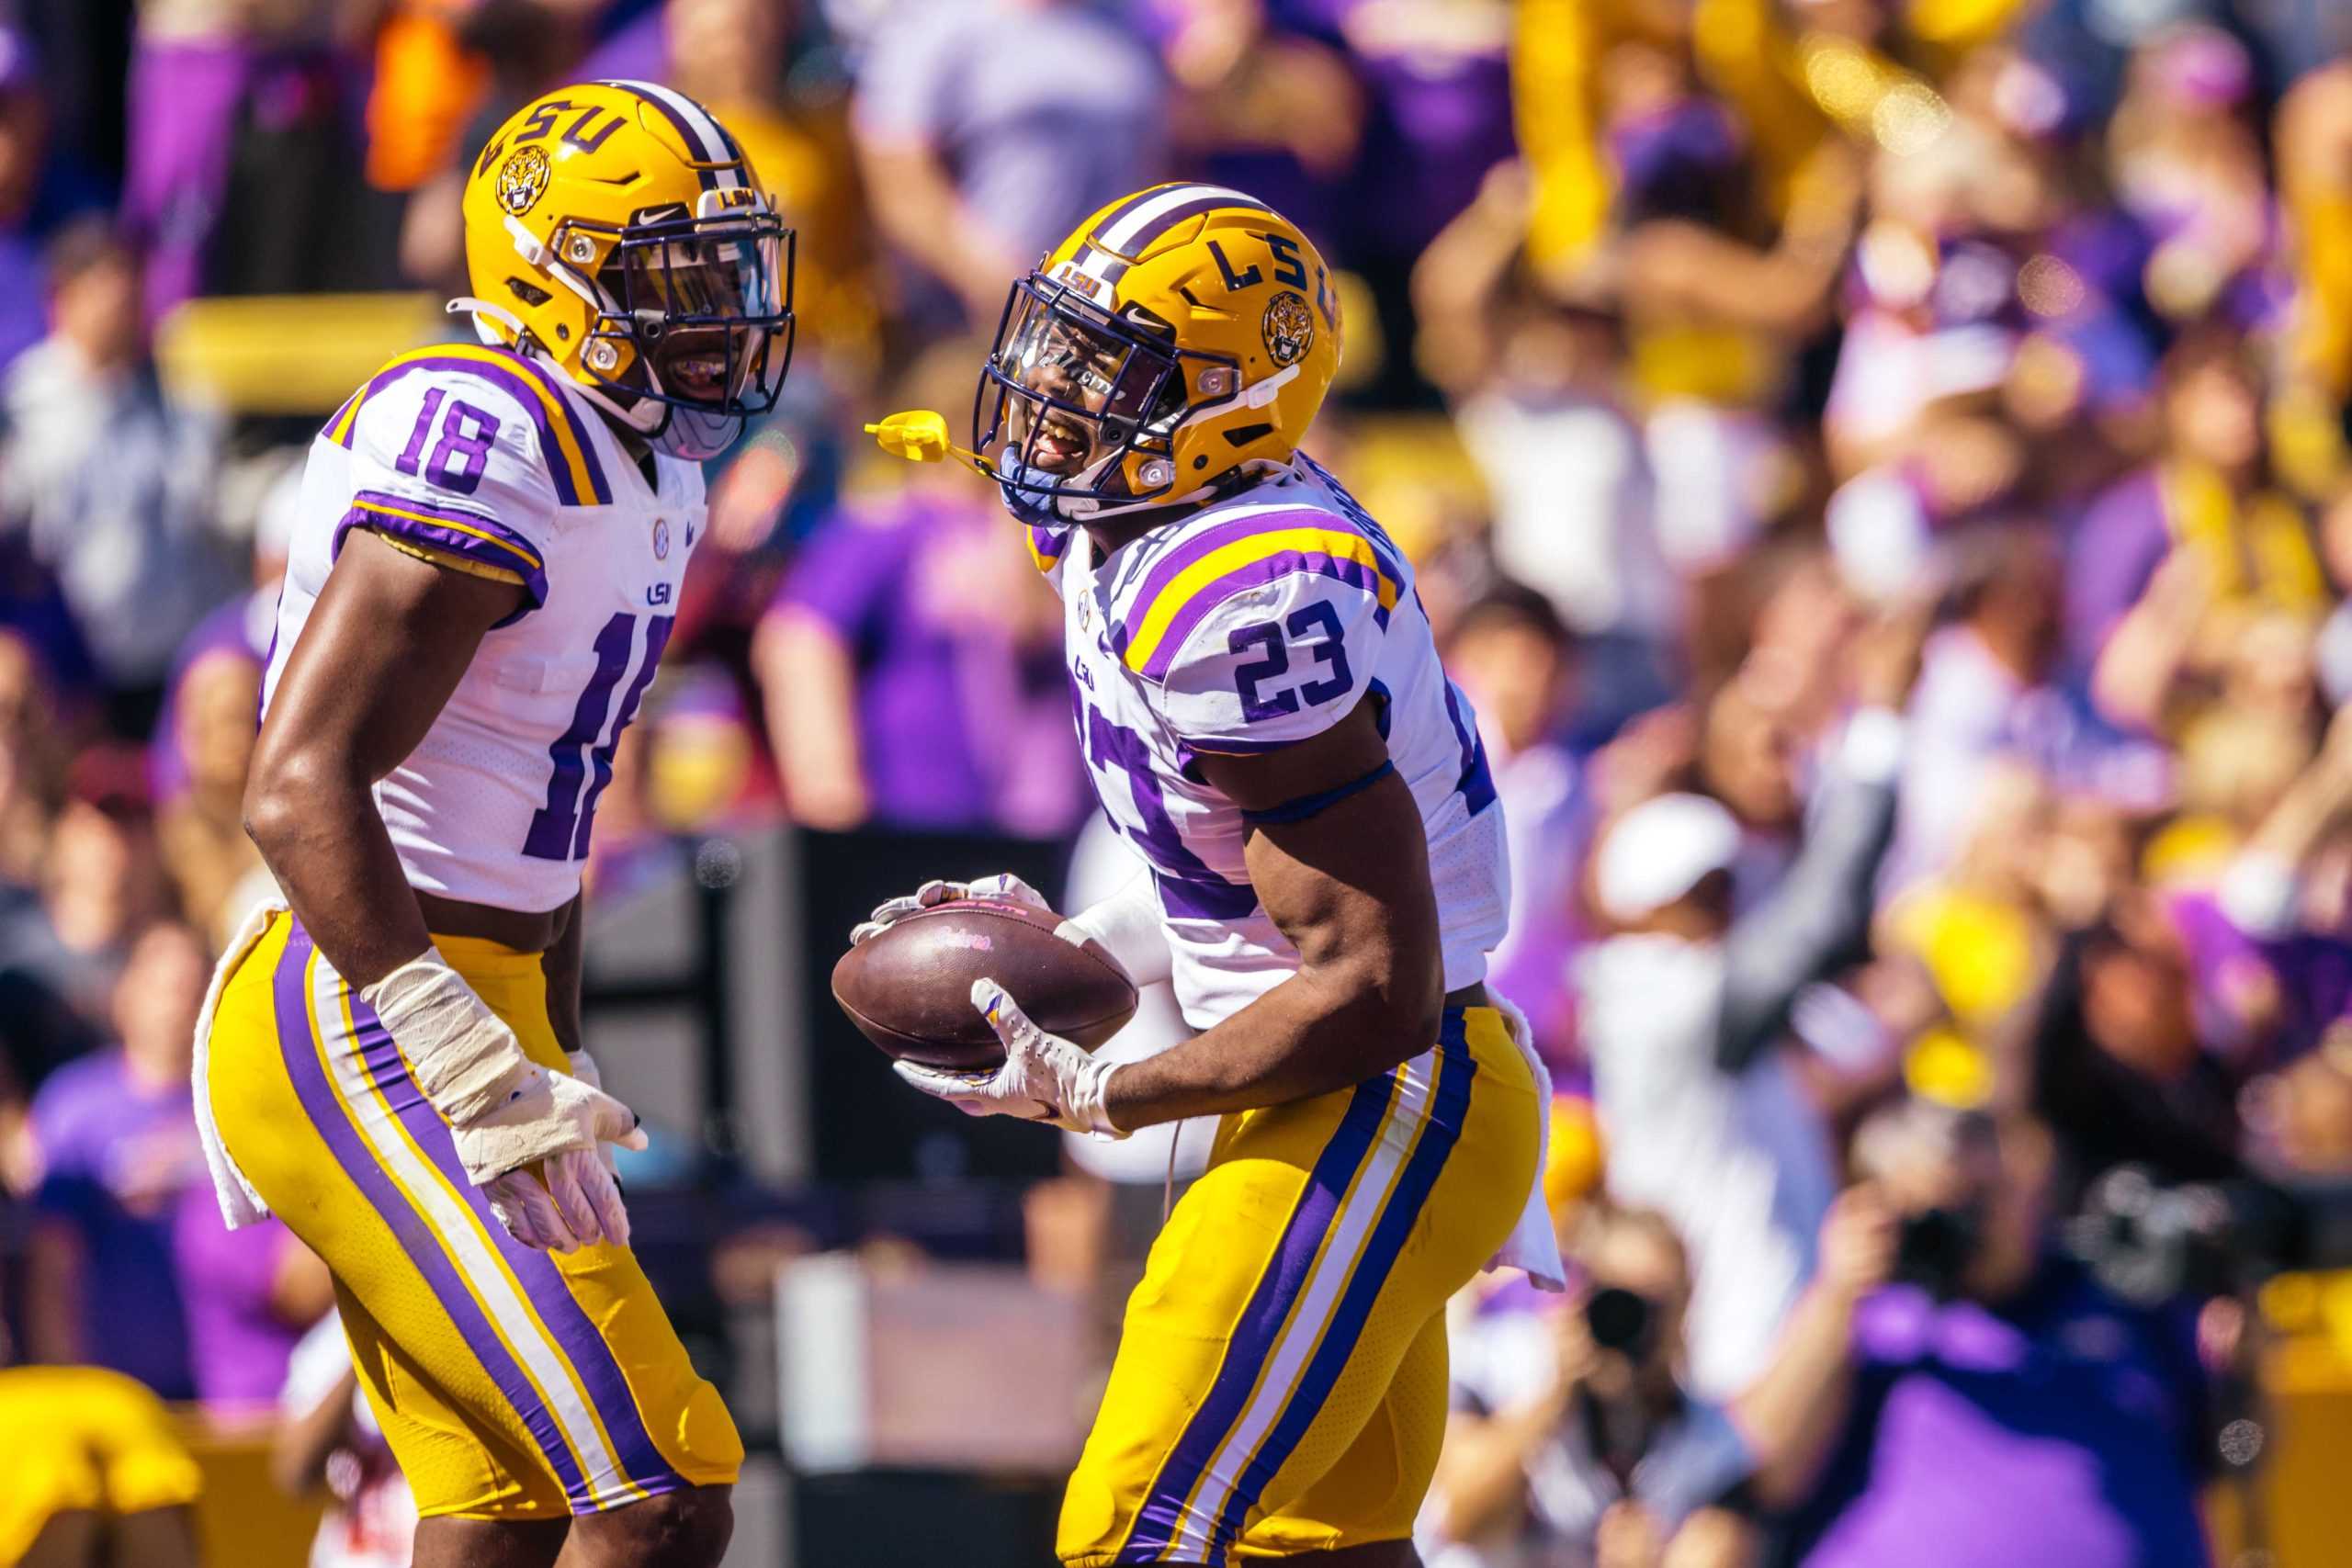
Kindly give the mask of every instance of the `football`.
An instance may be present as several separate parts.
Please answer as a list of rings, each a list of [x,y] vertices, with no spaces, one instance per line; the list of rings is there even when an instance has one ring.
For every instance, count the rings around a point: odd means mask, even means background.
[[[1004,1059],[1001,1042],[969,998],[974,981],[993,977],[1040,1027],[1091,1051],[1129,1021],[1137,1005],[1137,989],[1119,964],[1095,942],[1075,945],[1054,935],[1060,917],[1008,901],[961,899],[913,914],[851,949],[837,962],[831,979],[833,997],[857,1028],[887,1055],[925,1066],[960,1069],[990,1068]]]

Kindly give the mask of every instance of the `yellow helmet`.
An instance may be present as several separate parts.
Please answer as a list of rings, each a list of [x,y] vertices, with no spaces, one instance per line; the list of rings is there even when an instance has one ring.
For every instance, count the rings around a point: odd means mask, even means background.
[[[974,401],[974,448],[993,466],[1013,511],[1034,521],[1074,522],[1202,499],[1240,476],[1288,463],[1319,409],[1341,358],[1338,294],[1320,255],[1297,228],[1255,198],[1227,188],[1178,182],[1151,187],[1102,208],[1012,288]]]
[[[739,435],[744,420],[773,408],[791,355],[793,235],[776,214],[737,142],[716,118],[683,94],[650,83],[580,83],[542,96],[504,122],[472,165],[462,200],[471,297],[451,306],[471,311],[483,341],[510,345],[558,367],[611,415],[668,453],[695,459],[716,456]]]

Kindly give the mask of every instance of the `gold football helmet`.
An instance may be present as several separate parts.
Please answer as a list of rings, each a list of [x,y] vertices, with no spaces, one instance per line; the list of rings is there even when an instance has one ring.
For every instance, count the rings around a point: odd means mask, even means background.
[[[739,435],[743,421],[775,406],[795,338],[791,290],[794,236],[773,209],[741,150],[718,119],[684,95],[654,84],[616,81],[573,85],[540,96],[503,124],[473,164],[462,200],[471,297],[451,306],[472,312],[481,337],[540,357],[565,374],[612,416],[668,453],[694,459],[716,456]]]
[[[974,449],[992,466],[1014,511],[1033,521],[1075,522],[1204,498],[1237,476],[1288,463],[1319,409],[1341,357],[1338,294],[1321,256],[1297,228],[1255,198],[1225,187],[1179,183],[1155,186],[1103,207],[1012,289],[975,399]]]

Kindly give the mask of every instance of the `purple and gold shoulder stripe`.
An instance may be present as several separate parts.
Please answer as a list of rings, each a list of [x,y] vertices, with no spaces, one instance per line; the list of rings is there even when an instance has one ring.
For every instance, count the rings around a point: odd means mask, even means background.
[[[419,373],[460,373],[480,378],[509,395],[526,412],[537,434],[541,454],[561,504],[582,507],[610,505],[614,496],[596,451],[587,415],[558,385],[555,371],[507,348],[475,344],[445,344],[413,352],[393,360],[349,399],[322,432],[329,440],[350,449],[356,423],[368,400],[399,380]]]
[[[354,527],[369,529],[435,556],[452,558],[459,564],[518,581],[524,587],[530,609],[546,603],[548,585],[545,560],[520,535],[487,515],[412,497],[363,490],[355,496],[352,506],[338,525],[332,544],[333,555],[339,556],[346,534]]]
[[[1374,600],[1374,623],[1384,629],[1401,592],[1399,573],[1365,536],[1339,515],[1319,509],[1279,506],[1246,511],[1216,523],[1182,542],[1147,573],[1114,637],[1114,646],[1128,668],[1152,681],[1164,680],[1176,657],[1198,625],[1236,592],[1305,572],[1355,586]]]
[[[1059,563],[1069,540],[1069,530],[1053,528],[1032,525],[1025,529],[1025,542],[1033,562],[1042,574],[1050,574]]]

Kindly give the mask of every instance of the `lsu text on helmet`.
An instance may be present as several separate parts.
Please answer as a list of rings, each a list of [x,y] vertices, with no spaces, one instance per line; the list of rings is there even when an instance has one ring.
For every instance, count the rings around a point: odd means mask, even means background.
[[[1075,522],[1203,499],[1239,477],[1288,463],[1319,409],[1341,358],[1341,325],[1336,288],[1320,255],[1296,227],[1255,198],[1227,188],[1180,182],[1148,188],[1102,208],[1012,288],[974,402],[974,448],[994,465],[1012,509],[1030,519]]]
[[[471,296],[451,307],[472,311],[481,336],[543,358],[564,373],[615,419],[673,456],[697,459],[716,456],[737,437],[744,422],[773,408],[792,353],[794,232],[784,226],[739,146],[718,119],[687,96],[654,84],[617,81],[578,84],[543,95],[500,127],[472,165],[462,200]]]

